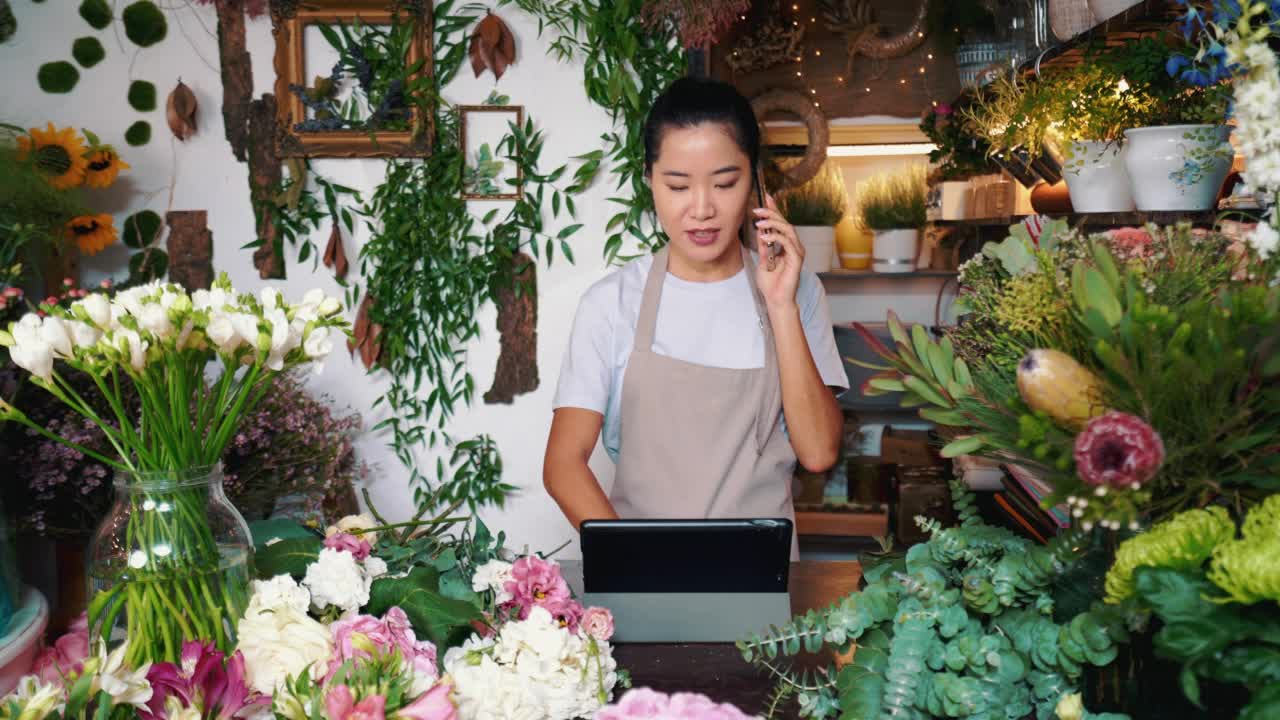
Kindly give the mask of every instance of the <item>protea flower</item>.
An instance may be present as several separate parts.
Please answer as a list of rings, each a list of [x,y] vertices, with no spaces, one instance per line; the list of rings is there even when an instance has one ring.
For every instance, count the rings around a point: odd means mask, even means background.
[[[1089,421],[1084,430],[1076,437],[1074,451],[1077,473],[1086,484],[1093,486],[1107,486],[1116,488],[1137,487],[1153,477],[1163,462],[1165,454],[1163,442],[1157,432],[1139,417],[1125,413],[1112,411]]]

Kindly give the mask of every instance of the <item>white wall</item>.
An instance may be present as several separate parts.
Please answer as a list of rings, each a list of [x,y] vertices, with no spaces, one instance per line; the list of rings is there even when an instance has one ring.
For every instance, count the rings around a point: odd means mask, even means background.
[[[237,288],[255,291],[263,285],[252,265],[251,251],[238,249],[255,237],[245,165],[235,161],[223,131],[215,15],[211,6],[165,3],[169,36],[159,45],[141,50],[124,38],[120,22],[96,32],[79,17],[73,0],[55,0],[45,3],[13,2],[19,28],[16,37],[0,47],[0,97],[6,98],[0,120],[28,127],[47,123],[87,128],[118,148],[131,167],[112,190],[88,196],[92,204],[116,215],[117,226],[129,213],[146,208],[156,211],[206,209],[215,244],[214,268],[228,272]],[[577,536],[541,488],[541,460],[550,421],[552,396],[579,295],[608,270],[601,256],[613,179],[604,175],[577,203],[584,228],[574,240],[575,267],[558,258],[551,270],[539,269],[538,361],[542,387],[509,406],[478,406],[461,413],[449,429],[459,440],[484,431],[494,435],[504,459],[506,481],[520,488],[503,510],[490,509],[482,514],[491,527],[507,531],[510,543],[547,551]],[[579,66],[559,65],[544,50],[534,19],[510,7],[501,13],[517,38],[517,61],[496,86],[547,132],[542,160],[549,169],[575,155],[601,148],[600,135],[610,128],[605,111],[586,100]],[[406,471],[386,447],[384,438],[365,433],[357,443],[361,458],[375,466],[370,487],[376,505],[391,519],[407,518],[414,510]],[[388,384],[381,375],[369,376],[343,352],[337,352],[311,386],[362,413],[370,427],[381,418],[369,409]],[[44,62],[71,58],[72,41],[87,34],[98,37],[108,52],[106,59],[91,69],[81,69],[81,81],[69,95],[47,95],[36,85],[36,69]],[[173,139],[164,121],[163,100],[180,77],[199,98],[198,134],[184,144]],[[479,319],[485,335],[470,348],[469,366],[480,390],[490,387],[498,350],[494,308],[488,307]],[[256,95],[273,89],[272,42],[268,19],[249,21],[247,42],[253,61]],[[366,191],[381,180],[382,162],[325,160],[313,163],[315,171],[332,180]],[[289,279],[273,283],[292,298],[315,286],[339,293],[329,270],[289,262]],[[445,93],[452,103],[480,103],[495,85],[491,73],[476,79],[467,67]],[[118,244],[84,263],[86,283],[113,274],[123,277],[129,251]],[[141,116],[124,99],[131,79],[149,80],[158,87],[158,110]],[[152,143],[140,148],[127,147],[122,138],[127,127],[138,118],[151,121]],[[608,483],[612,468],[601,452],[593,463]],[[361,233],[346,246],[353,262],[366,233]],[[473,202],[477,216],[492,206]],[[423,456],[423,467],[434,467],[434,456]],[[327,228],[315,238],[323,248]],[[578,553],[572,544],[564,555]]]

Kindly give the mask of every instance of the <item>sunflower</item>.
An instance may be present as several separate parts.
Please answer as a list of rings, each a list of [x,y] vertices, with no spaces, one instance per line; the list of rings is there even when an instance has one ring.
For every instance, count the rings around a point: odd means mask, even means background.
[[[69,241],[74,241],[82,252],[88,255],[93,255],[117,240],[117,232],[113,225],[113,217],[109,214],[77,216],[66,224],[66,236]]]
[[[78,186],[84,181],[88,162],[84,157],[85,149],[82,141],[73,128],[56,129],[51,121],[44,131],[31,127],[28,137],[24,136],[17,139],[19,160],[25,160],[31,155],[36,169],[46,176],[53,188],[63,190]]]
[[[87,170],[85,180],[85,186],[93,188],[107,188],[113,184],[121,170],[129,169],[129,165],[121,159],[113,147],[107,145],[90,148],[87,154]]]

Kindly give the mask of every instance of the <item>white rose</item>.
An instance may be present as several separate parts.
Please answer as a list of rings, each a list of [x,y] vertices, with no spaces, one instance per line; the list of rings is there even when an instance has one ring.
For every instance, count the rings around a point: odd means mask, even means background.
[[[289,574],[281,574],[265,581],[255,580],[252,584],[253,594],[250,600],[250,609],[268,611],[289,608],[304,613],[308,610],[311,600],[308,590],[296,583]]]
[[[139,326],[152,333],[159,338],[166,339],[173,333],[173,326],[166,308],[159,304],[152,303],[143,306],[139,318]]]
[[[333,351],[333,345],[332,341],[328,339],[329,329],[325,327],[315,327],[307,336],[303,345],[304,351],[309,359],[319,359],[327,356]]]
[[[244,656],[247,681],[254,690],[264,693],[273,693],[282,686],[288,677],[297,677],[310,666],[309,673],[312,679],[319,680],[327,671],[327,663],[333,651],[331,633],[327,627],[307,615],[305,611],[288,605],[281,605],[272,610],[251,608],[237,626],[238,648]]]
[[[99,328],[103,330],[110,329],[112,318],[110,303],[104,294],[94,292],[76,303],[84,309],[92,322]]]
[[[302,583],[310,592],[313,605],[321,611],[332,605],[344,611],[355,611],[368,602],[370,581],[360,564],[351,553],[327,548],[323,548],[316,562],[309,565]]]

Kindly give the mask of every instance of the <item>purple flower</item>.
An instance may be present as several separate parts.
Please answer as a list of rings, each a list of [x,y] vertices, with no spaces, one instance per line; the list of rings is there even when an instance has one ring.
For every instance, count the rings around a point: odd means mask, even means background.
[[[596,720],[751,720],[749,716],[730,704],[718,704],[704,695],[692,693],[677,693],[669,696],[647,688],[638,688],[629,691],[615,704],[601,710],[594,716]]]
[[[340,532],[326,537],[323,542],[323,547],[351,553],[357,561],[363,561],[368,558],[372,550],[369,542],[354,535]]]
[[[159,720],[166,717],[166,704],[171,697],[176,697],[184,708],[194,707],[202,710],[202,717],[219,720],[228,720],[243,714],[244,709],[259,705],[269,705],[272,698],[251,691],[246,682],[243,656],[238,650],[229,660],[209,642],[189,641],[182,644],[181,665],[170,663],[154,663],[146,675],[153,689],[152,697],[140,714],[146,720]]]
[[[1075,439],[1074,454],[1077,472],[1083,482],[1091,486],[1119,488],[1140,486],[1154,476],[1163,462],[1165,454],[1164,445],[1158,433],[1142,419],[1130,414],[1113,411],[1089,421],[1085,428]]]

